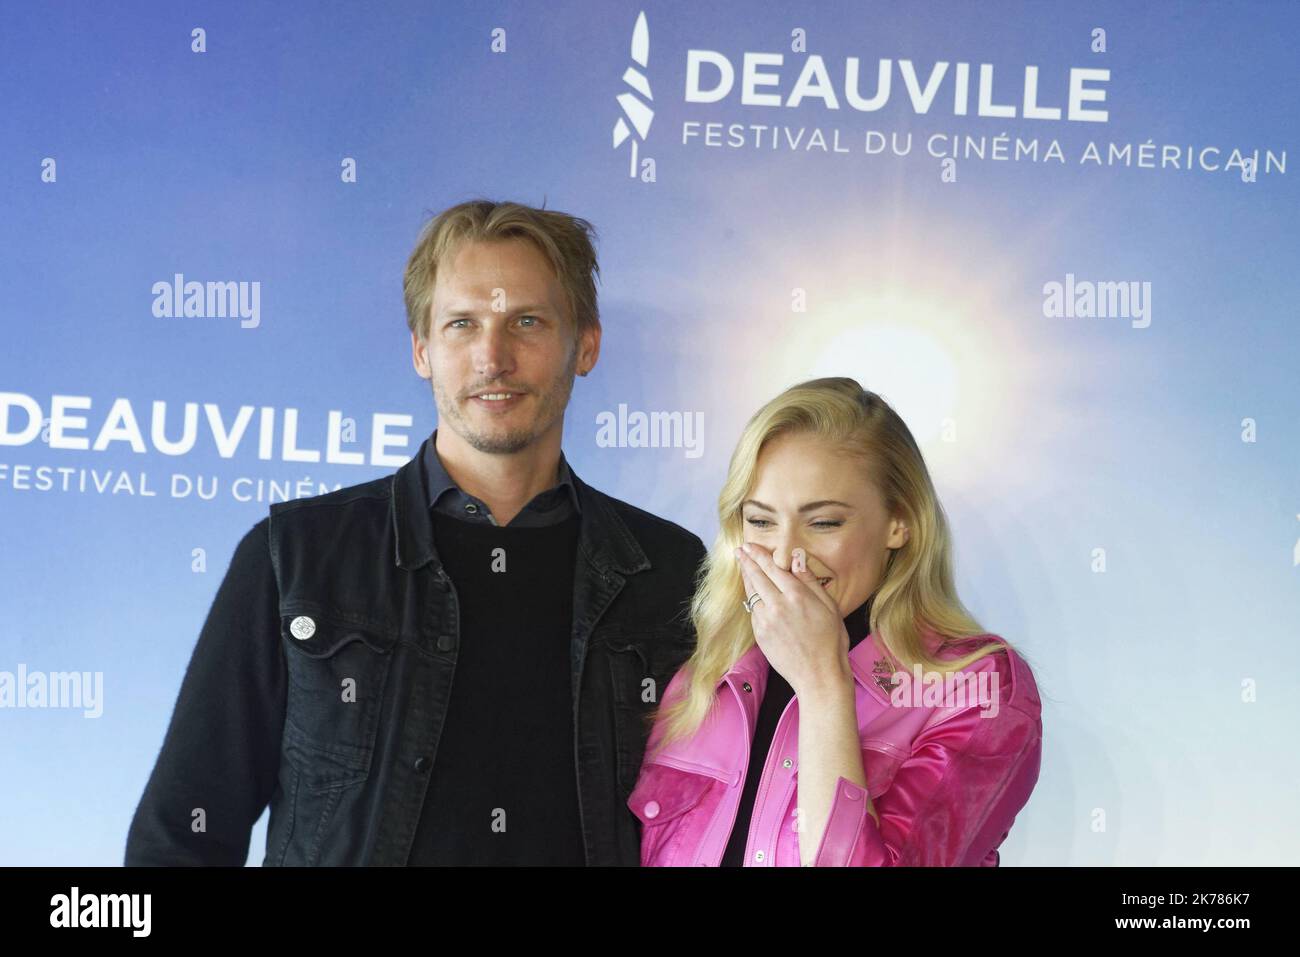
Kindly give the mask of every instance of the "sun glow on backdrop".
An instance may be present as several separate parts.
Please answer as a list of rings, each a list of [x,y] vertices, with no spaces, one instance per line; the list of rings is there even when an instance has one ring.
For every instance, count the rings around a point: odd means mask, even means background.
[[[889,289],[870,295],[854,295],[830,301],[801,317],[799,334],[788,337],[781,348],[770,353],[762,381],[783,383],[783,387],[803,380],[827,376],[849,376],[886,399],[903,418],[932,466],[961,462],[953,477],[963,484],[985,470],[976,464],[1001,461],[1014,441],[1014,421],[1009,409],[1016,371],[1005,364],[1010,350],[976,334],[983,325],[969,302],[960,304],[923,293]]]
[[[1086,344],[1060,336],[1043,317],[1040,275],[1032,266],[1035,250],[1051,243],[1054,234],[1045,226],[1029,231],[1019,246],[987,242],[980,223],[955,216],[941,217],[921,228],[904,217],[888,183],[880,184],[873,198],[846,205],[786,200],[801,213],[782,217],[778,229],[757,213],[752,197],[782,195],[783,181],[775,174],[744,175],[710,199],[735,232],[735,240],[719,243],[717,236],[701,236],[678,252],[685,269],[657,280],[668,301],[696,317],[690,347],[703,358],[702,390],[713,413],[713,434],[730,448],[754,412],[786,387],[814,378],[845,375],[884,397],[909,426],[935,477],[951,489],[982,496],[1031,494],[1059,464],[1060,443],[1087,431],[1077,397],[1092,388],[1093,370]]]
[[[955,418],[959,387],[957,363],[944,343],[915,318],[918,308],[895,298],[891,301],[862,300],[837,305],[826,312],[823,329],[828,333],[808,365],[808,376],[853,375],[863,386],[882,395],[905,418],[919,444],[925,445],[938,435],[943,421]]]

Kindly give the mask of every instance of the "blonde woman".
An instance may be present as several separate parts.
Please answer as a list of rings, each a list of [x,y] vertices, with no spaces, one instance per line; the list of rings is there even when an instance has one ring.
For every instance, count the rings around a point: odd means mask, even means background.
[[[1040,701],[1030,667],[1004,640],[984,630],[963,607],[954,591],[949,530],[920,451],[904,422],[880,397],[848,378],[824,378],[793,386],[756,412],[741,436],[719,499],[720,533],[701,571],[691,606],[697,648],[666,688],[629,806],[642,823],[641,865],[845,866],[998,865],[999,847],[1038,780],[1041,749]]]

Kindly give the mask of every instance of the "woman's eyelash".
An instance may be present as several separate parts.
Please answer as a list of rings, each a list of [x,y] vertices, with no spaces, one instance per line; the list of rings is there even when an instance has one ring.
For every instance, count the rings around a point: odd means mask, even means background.
[[[821,527],[828,528],[841,526],[844,522],[840,521],[824,520],[812,523],[814,527]],[[763,527],[771,524],[768,520],[749,518],[747,522],[756,527]]]

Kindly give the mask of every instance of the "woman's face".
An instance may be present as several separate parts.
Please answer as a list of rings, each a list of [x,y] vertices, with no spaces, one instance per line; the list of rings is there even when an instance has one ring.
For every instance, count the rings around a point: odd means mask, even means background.
[[[844,617],[864,603],[880,583],[891,550],[903,546],[910,534],[901,521],[888,516],[880,492],[863,475],[860,460],[835,454],[819,440],[806,434],[784,434],[768,441],[759,455],[755,485],[742,505],[743,540],[769,548],[778,567],[789,571],[793,549],[801,546],[806,551],[808,571],[819,578]]]

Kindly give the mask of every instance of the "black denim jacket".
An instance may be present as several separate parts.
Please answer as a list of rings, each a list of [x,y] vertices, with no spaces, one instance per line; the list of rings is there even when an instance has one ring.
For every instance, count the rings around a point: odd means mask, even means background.
[[[195,647],[163,745],[128,833],[125,864],[244,864],[252,827],[270,802],[265,865],[406,865],[438,749],[460,643],[456,592],[435,552],[432,519],[418,459],[424,448],[394,475],[308,499],[279,503],[241,540]],[[639,861],[639,823],[625,804],[637,778],[648,731],[644,717],[695,645],[688,607],[705,549],[697,535],[588,486],[574,475],[581,504],[571,649],[577,785],[588,865],[636,865]],[[346,708],[337,705],[343,678],[355,678],[356,701]]]

